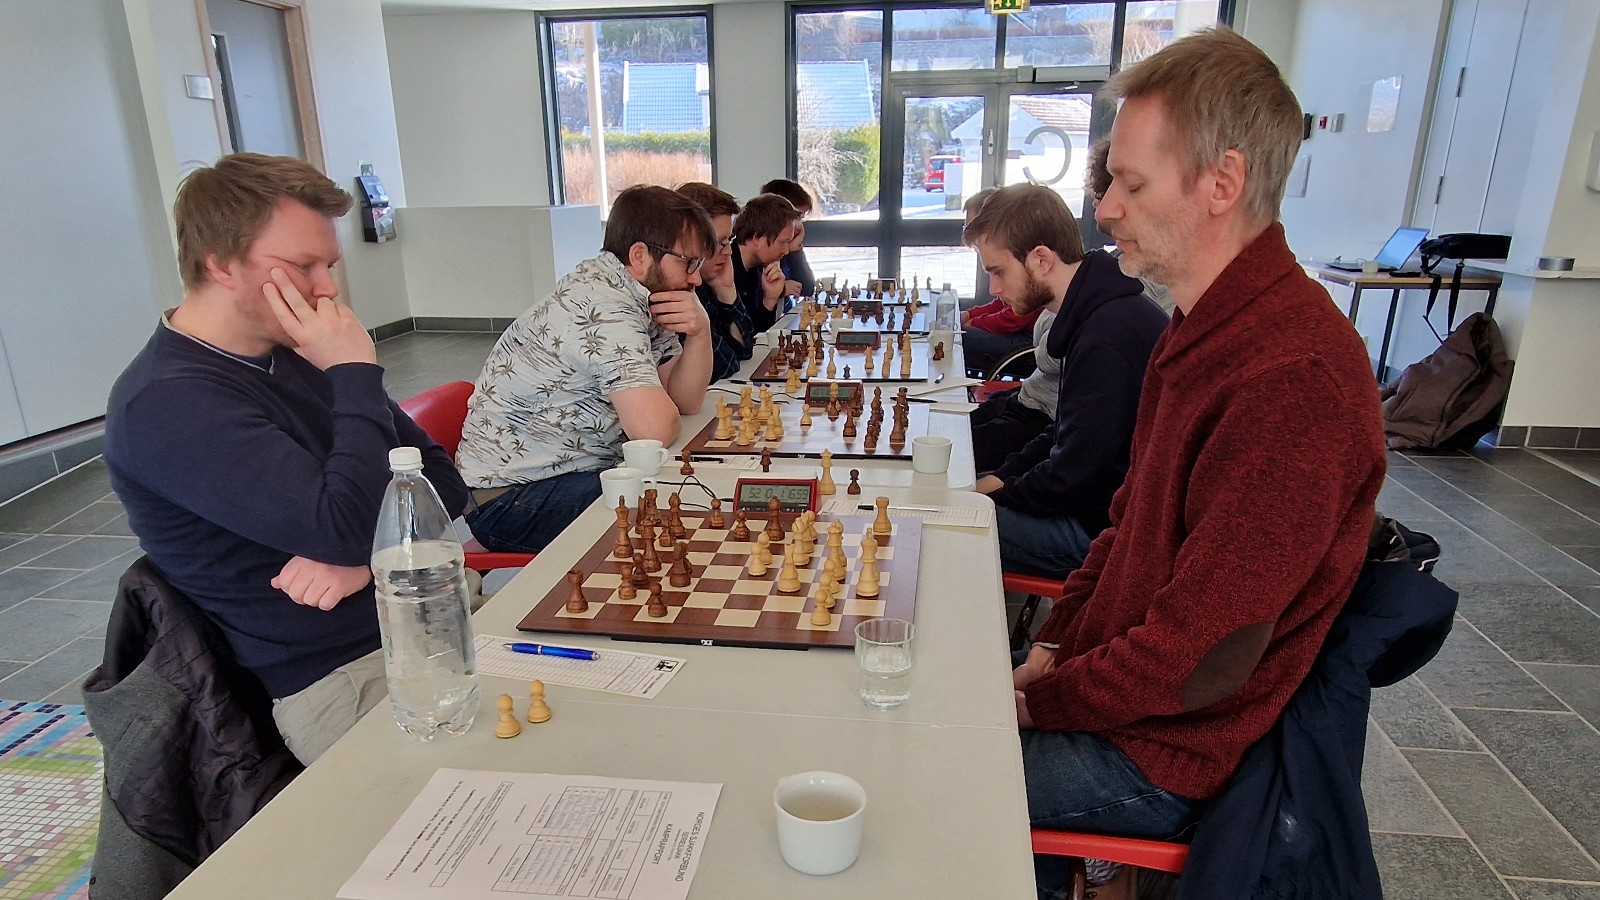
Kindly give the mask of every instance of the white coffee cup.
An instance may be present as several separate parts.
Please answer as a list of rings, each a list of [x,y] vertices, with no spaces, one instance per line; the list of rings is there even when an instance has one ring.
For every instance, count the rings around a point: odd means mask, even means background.
[[[1361,273],[1367,275],[1377,275],[1380,269],[1380,265],[1378,261],[1374,259],[1364,259],[1360,261]]]
[[[666,464],[670,458],[670,453],[663,446],[662,442],[652,439],[641,439],[624,442],[622,446],[626,466],[640,470],[647,477],[653,477],[659,473],[662,466]]]
[[[645,473],[635,467],[619,466],[601,472],[599,476],[604,500],[609,508],[615,508],[621,500],[631,507],[637,504],[644,490]]]
[[[838,772],[812,771],[788,776],[780,780],[773,796],[780,850],[786,863],[797,871],[812,875],[831,875],[849,868],[858,857],[863,832],[866,792],[857,781]]]
[[[912,463],[914,471],[921,473],[934,474],[944,473],[948,470],[952,448],[952,440],[946,437],[935,435],[914,436],[912,443]]]

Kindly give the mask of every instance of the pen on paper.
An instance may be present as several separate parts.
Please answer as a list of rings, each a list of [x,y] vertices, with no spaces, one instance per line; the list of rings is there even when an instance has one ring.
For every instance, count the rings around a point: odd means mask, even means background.
[[[511,643],[503,643],[504,647],[516,653],[586,660],[593,660],[598,658],[597,652],[588,649],[563,647],[520,642]]]

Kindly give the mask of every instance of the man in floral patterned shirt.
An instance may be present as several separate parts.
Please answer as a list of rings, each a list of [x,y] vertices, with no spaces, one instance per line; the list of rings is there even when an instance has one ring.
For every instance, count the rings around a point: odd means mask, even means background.
[[[577,267],[508,328],[490,353],[470,401],[456,462],[475,500],[465,520],[487,549],[503,552],[539,552],[601,494],[598,473],[620,462],[624,440],[653,438],[671,444],[680,430],[680,415],[699,412],[713,371],[709,319],[695,294],[701,263],[716,251],[711,219],[697,205],[668,188],[640,186],[623,191],[612,205],[601,254]]]

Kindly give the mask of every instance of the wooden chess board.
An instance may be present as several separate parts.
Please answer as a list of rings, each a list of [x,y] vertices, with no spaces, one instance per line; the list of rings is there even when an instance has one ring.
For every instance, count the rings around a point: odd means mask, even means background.
[[[852,330],[901,331],[901,320],[905,310],[898,307],[886,307],[882,323],[875,318],[852,317],[842,318],[830,318],[828,324],[830,330]],[[927,334],[932,317],[931,311],[925,306],[911,317],[911,326],[905,330],[912,334]],[[796,314],[789,329],[796,332],[802,331],[799,322],[800,317]]]
[[[874,367],[871,373],[865,372],[866,348],[834,347],[838,380],[893,383],[927,382],[932,374],[931,359],[932,351],[927,341],[912,341],[910,353],[912,363],[910,376],[901,376],[901,361],[902,355],[898,350],[886,373],[882,364],[883,348],[872,351]],[[778,383],[786,382],[788,375],[787,365],[779,367],[780,351],[774,348],[750,376],[751,381]],[[825,377],[826,354],[825,350],[824,363],[819,369],[819,378]],[[843,373],[846,366],[850,367],[850,374],[847,378]],[[806,380],[802,369],[802,381]]]
[[[830,419],[821,407],[812,406],[812,424],[803,428],[799,423],[801,412],[799,402],[777,404],[784,434],[776,444],[766,441],[763,429],[757,428],[753,443],[747,445],[737,445],[737,415],[735,415],[735,436],[725,440],[714,438],[717,422],[714,418],[684,447],[693,454],[728,455],[759,455],[764,448],[770,449],[773,457],[816,457],[824,450],[830,450],[836,459],[911,459],[913,437],[930,433],[930,405],[925,403],[909,403],[905,445],[895,448],[889,441],[894,422],[893,391],[884,391],[884,421],[875,449],[870,452],[865,449],[865,436],[871,408],[870,394],[864,406],[864,414],[856,421],[857,435],[848,439],[841,434],[847,417],[842,413],[835,419]]]
[[[843,548],[848,570],[842,590],[835,596],[832,620],[825,628],[809,622],[820,568],[827,553],[826,530],[833,517],[819,516],[816,526],[819,536],[811,561],[799,570],[801,590],[792,596],[775,588],[783,560],[782,548],[773,547],[774,564],[759,578],[749,572],[756,537],[765,525],[768,513],[748,514],[751,541],[731,541],[732,515],[726,515],[729,528],[709,528],[703,514],[682,514],[692,575],[689,585],[678,589],[667,584],[667,560],[650,577],[660,579],[668,616],[652,619],[645,611],[649,591],[641,587],[630,601],[617,596],[621,580],[612,550],[617,533],[609,527],[574,567],[584,573],[583,592],[590,607],[580,615],[565,611],[570,587],[564,579],[540,600],[517,626],[520,631],[604,635],[619,639],[779,648],[854,647],[854,626],[865,619],[883,616],[914,620],[922,524],[918,518],[891,519],[894,530],[888,535],[877,535],[880,595],[872,599],[856,597],[855,586],[860,574],[860,540],[871,529],[873,515],[839,517],[844,526]],[[787,535],[795,516],[781,515]],[[657,551],[670,559],[673,551]]]

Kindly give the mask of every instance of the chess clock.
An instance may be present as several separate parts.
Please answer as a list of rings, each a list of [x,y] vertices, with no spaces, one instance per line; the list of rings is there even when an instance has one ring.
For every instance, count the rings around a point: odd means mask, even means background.
[[[838,331],[836,335],[836,345],[839,351],[845,351],[866,349],[875,350],[879,347],[882,332],[876,331]]]
[[[883,311],[884,301],[873,299],[871,300],[852,300],[849,304],[849,311],[852,316],[870,318],[880,315]]]
[[[750,512],[768,512],[770,498],[777,497],[781,505],[781,511],[787,513],[798,513],[806,511],[816,511],[820,495],[818,479],[740,478],[736,485],[733,498],[735,509]]]
[[[863,389],[861,381],[839,381],[831,382],[814,380],[807,383],[805,389],[805,402],[811,406],[823,406],[827,404],[830,398],[830,386],[838,385],[837,399],[842,403],[847,403],[853,400],[857,392]]]

